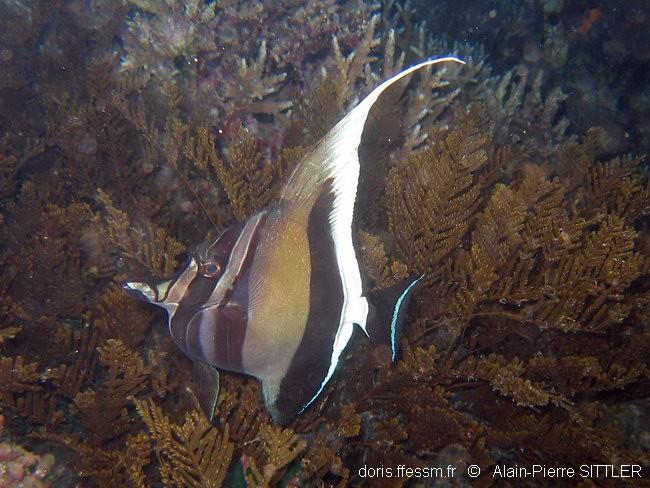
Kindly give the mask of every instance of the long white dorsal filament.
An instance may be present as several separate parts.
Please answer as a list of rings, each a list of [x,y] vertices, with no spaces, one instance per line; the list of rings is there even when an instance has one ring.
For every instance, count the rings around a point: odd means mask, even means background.
[[[424,67],[447,62],[453,62],[461,64],[466,64],[464,61],[456,57],[451,56],[427,60],[412,66],[400,72],[383,82],[378,86],[347,115],[350,116],[357,111],[358,116],[363,118],[363,122],[364,124],[370,109],[385,90],[396,82],[414,72]],[[359,139],[360,139],[363,126],[359,135]]]

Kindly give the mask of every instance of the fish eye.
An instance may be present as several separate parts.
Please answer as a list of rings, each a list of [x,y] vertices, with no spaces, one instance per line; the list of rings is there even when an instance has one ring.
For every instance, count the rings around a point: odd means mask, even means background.
[[[208,262],[203,265],[201,270],[202,274],[206,277],[214,277],[221,273],[221,267],[218,263],[212,262]]]

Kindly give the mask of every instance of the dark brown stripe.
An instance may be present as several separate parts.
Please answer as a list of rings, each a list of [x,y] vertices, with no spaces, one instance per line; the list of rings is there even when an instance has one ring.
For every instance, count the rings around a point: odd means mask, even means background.
[[[243,359],[243,347],[248,321],[249,276],[250,278],[252,259],[244,269],[243,275],[239,277],[237,284],[226,305],[220,309],[221,315],[227,320],[224,320],[224,327],[227,323],[226,340],[228,351],[227,357],[228,359],[228,370],[239,372],[244,372]],[[255,237],[255,245],[257,242],[257,237]]]
[[[240,274],[236,276],[232,286],[226,291],[223,302],[218,308],[217,321],[217,332],[215,341],[211,346],[214,350],[214,354],[219,364],[215,364],[224,369],[237,372],[244,372],[242,352],[248,321],[249,287],[249,280],[254,257],[259,241],[261,231],[266,223],[268,211],[263,211],[252,233],[246,254],[241,265]]]
[[[236,275],[232,288],[227,291],[221,304],[217,304],[209,310],[203,310],[224,273],[212,279],[198,274],[191,283],[172,319],[171,332],[174,339],[184,352],[193,358],[205,360],[201,338],[202,327],[214,328],[215,332],[208,335],[213,344],[207,344],[205,349],[214,348],[218,362],[224,361],[224,365],[216,364],[225,369],[241,371],[241,349],[247,321],[235,320],[232,307],[225,309],[225,314],[221,312],[227,304],[241,277]],[[234,246],[248,221],[244,221],[236,224],[223,232],[217,240],[208,245],[204,244],[198,247],[196,251],[200,262],[215,261],[221,264],[224,270],[231,264],[230,259]],[[255,228],[243,264],[243,270],[250,266],[259,236],[259,229],[266,220],[266,213],[264,213]],[[232,335],[231,346],[224,351],[222,351]],[[246,282],[246,297],[242,304],[247,304],[247,279]]]
[[[172,318],[171,325],[171,333],[173,338],[179,347],[188,355],[195,357],[200,348],[196,349],[198,345],[195,341],[199,339],[196,331],[190,330],[194,327],[198,328],[198,318],[194,319],[195,315],[200,311],[203,305],[210,296],[215,287],[218,282],[218,278],[207,278],[198,274],[190,284],[185,294]],[[187,335],[191,336],[188,341]]]
[[[241,234],[247,221],[241,221],[234,224],[222,232],[216,240],[204,242],[196,247],[195,254],[198,258],[198,263],[212,261],[219,263],[224,269],[229,260],[233,247]]]
[[[405,115],[407,97],[403,97],[404,90],[409,80],[403,80],[386,89],[371,108],[368,114],[361,137],[358,153],[360,168],[357,190],[357,196],[354,208],[354,225],[361,218],[366,225],[375,223],[386,213],[378,203],[384,201],[381,197],[385,191],[385,184],[389,167],[389,158],[391,151],[401,146],[405,137]]]
[[[260,232],[264,227],[267,220],[268,213],[265,209],[261,215],[259,220],[251,235],[250,242],[248,245],[248,251],[243,260],[240,274],[236,276],[232,285],[226,292],[224,296],[224,303],[228,302],[235,291],[238,287],[240,280],[243,284],[244,288],[240,293],[238,300],[247,307],[248,303],[248,279],[250,274],[250,270],[257,247],[259,242]],[[229,260],[229,265],[231,264]]]
[[[217,315],[217,339],[212,346],[217,359],[215,366],[227,370],[241,373],[245,372],[242,363],[242,354],[241,350],[247,322],[247,318],[245,310],[239,303],[229,303],[216,311]]]
[[[194,314],[189,320],[186,329],[186,333],[187,335],[185,339],[186,349],[186,353],[191,357],[198,360],[205,361],[201,347],[200,335],[202,322],[207,311],[204,310]]]
[[[308,236],[311,266],[310,289],[310,307],[304,335],[286,375],[282,381],[275,406],[280,416],[279,422],[285,422],[294,417],[319,389],[327,374],[330,364],[335,337],[339,326],[344,296],[342,282],[339,272],[329,219],[334,201],[334,196],[331,179],[324,183],[321,193],[315,203],[308,220]]]
[[[260,231],[266,221],[266,211],[261,216],[252,232],[249,242],[245,243],[246,251],[241,266],[242,273],[234,277],[234,281],[226,291],[220,303],[211,305],[209,309],[203,309],[211,297],[223,274],[216,278],[206,278],[200,275],[193,280],[172,321],[172,331],[178,343],[184,342],[183,350],[192,357],[207,361],[220,368],[243,373],[242,352],[248,319],[247,313],[248,305],[248,278],[259,239]],[[231,262],[235,244],[240,237],[226,231],[222,235],[231,247],[227,266],[237,266],[240,264]],[[223,257],[225,249],[220,239],[213,246]],[[236,224],[240,235],[247,225]],[[206,357],[203,351],[213,350],[213,357]],[[205,251],[207,256],[214,251]],[[183,322],[188,326],[183,329]]]

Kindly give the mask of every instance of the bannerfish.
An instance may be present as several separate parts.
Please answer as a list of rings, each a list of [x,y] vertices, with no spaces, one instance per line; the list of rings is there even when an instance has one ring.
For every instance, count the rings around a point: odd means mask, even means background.
[[[198,246],[180,271],[172,278],[157,283],[127,282],[123,287],[145,301],[167,310],[170,332],[177,345],[194,361],[207,383],[219,384],[215,368],[251,375],[261,381],[265,404],[276,422],[284,424],[313,404],[333,376],[343,352],[351,338],[355,323],[375,343],[389,345],[394,362],[397,352],[397,333],[402,315],[413,289],[421,277],[408,280],[376,294],[371,303],[364,294],[358,258],[353,244],[353,225],[360,171],[359,147],[371,108],[383,93],[394,83],[421,68],[443,62],[465,63],[454,56],[428,60],[404,70],[380,84],[326,134],[301,160],[290,175],[277,202],[227,229],[215,240]],[[210,417],[214,414],[216,398],[207,394],[200,403]]]

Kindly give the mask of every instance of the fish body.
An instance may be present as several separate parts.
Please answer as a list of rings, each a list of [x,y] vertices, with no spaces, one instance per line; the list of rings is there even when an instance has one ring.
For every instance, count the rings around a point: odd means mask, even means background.
[[[359,147],[370,109],[389,86],[414,71],[429,65],[447,61],[463,63],[456,58],[441,58],[421,63],[405,70],[382,83],[345,116],[296,166],[276,203],[225,230],[216,240],[200,245],[174,278],[155,284],[128,282],[124,286],[138,297],[167,309],[171,335],[180,348],[197,363],[254,376],[262,382],[265,403],[276,422],[285,423],[309,407],[330,381],[357,324],[374,341],[387,343],[396,357],[396,338],[400,315],[417,280],[409,280],[387,291],[373,307],[364,293],[359,265],[352,238],[355,203],[360,176]]]

